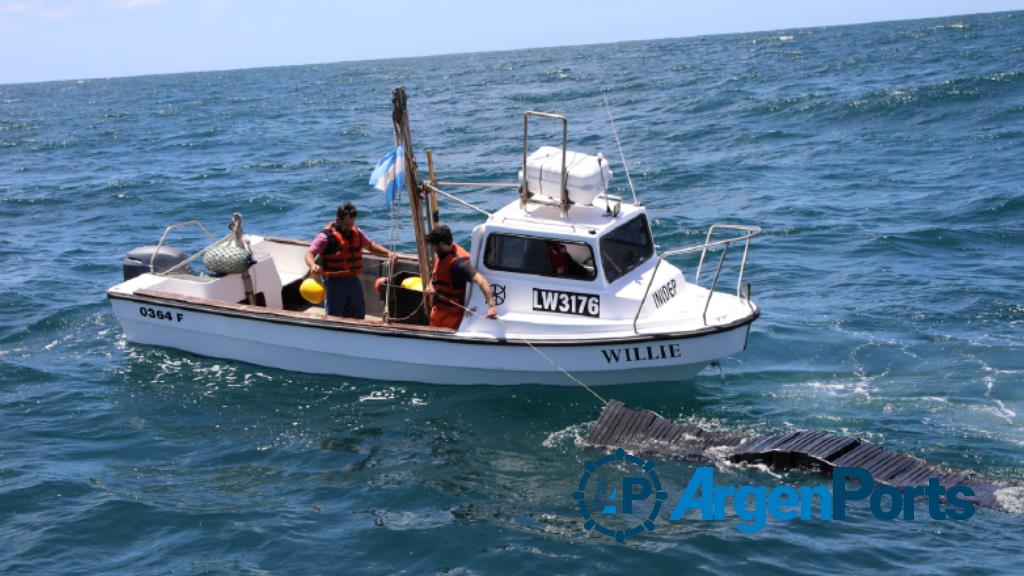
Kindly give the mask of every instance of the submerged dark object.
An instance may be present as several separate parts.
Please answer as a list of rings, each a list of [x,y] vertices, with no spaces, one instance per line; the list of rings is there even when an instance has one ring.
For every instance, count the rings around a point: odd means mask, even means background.
[[[964,485],[974,490],[974,497],[965,498],[980,506],[1001,509],[994,492],[1008,486],[964,470],[951,469],[932,464],[909,455],[890,452],[879,446],[856,437],[844,436],[818,430],[804,430],[772,435],[751,435],[709,430],[690,424],[677,424],[651,411],[630,409],[617,400],[610,400],[585,441],[588,446],[598,448],[620,448],[637,454],[689,459],[717,456],[738,463],[764,464],[777,469],[803,468],[828,474],[836,467],[857,467],[866,469],[877,482],[900,488],[911,486],[927,486],[929,478],[937,477],[945,486]]]

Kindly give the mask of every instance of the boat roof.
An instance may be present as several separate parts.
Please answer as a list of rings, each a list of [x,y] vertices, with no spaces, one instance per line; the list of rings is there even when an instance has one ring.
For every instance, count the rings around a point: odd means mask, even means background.
[[[494,231],[499,229],[521,233],[532,233],[555,237],[589,239],[602,236],[606,232],[617,227],[639,213],[645,213],[645,208],[641,205],[629,204],[614,196],[600,196],[590,205],[573,205],[564,216],[561,207],[556,203],[529,201],[524,207],[519,200],[511,202],[490,216],[486,226]]]

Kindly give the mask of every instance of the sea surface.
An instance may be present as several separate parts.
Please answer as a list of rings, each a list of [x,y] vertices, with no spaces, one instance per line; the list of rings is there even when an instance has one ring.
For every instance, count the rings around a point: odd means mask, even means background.
[[[622,544],[586,531],[571,496],[585,462],[601,455],[580,445],[601,406],[580,387],[451,387],[306,375],[126,343],[104,291],[121,279],[121,260],[132,247],[155,243],[167,224],[198,218],[219,236],[236,210],[250,232],[311,239],[344,199],[358,203],[361,226],[373,239],[411,249],[409,226],[393,223],[381,195],[365,184],[375,163],[391,146],[390,89],[407,86],[416,153],[432,147],[441,179],[514,181],[521,157],[522,112],[533,109],[567,114],[572,147],[606,155],[616,173],[614,192],[630,197],[605,105],[612,111],[638,193],[662,249],[696,243],[712,222],[756,223],[766,231],[752,246],[747,275],[763,314],[752,330],[748,350],[693,380],[601,389],[603,394],[683,422],[758,433],[810,427],[851,434],[940,463],[1013,482],[1024,473],[1024,11],[877,24],[394,60],[0,86],[0,570],[1,574],[434,574],[645,573],[654,570],[691,574],[1020,574],[1024,566],[1024,505],[1014,514],[981,509],[970,521],[879,521],[855,504],[849,522],[773,521],[755,535],[738,532],[737,520],[668,522],[666,509],[655,531]],[[771,473],[717,464],[720,483],[800,484],[815,479],[807,472]],[[657,470],[675,495],[699,463],[656,459]],[[480,215],[445,203],[442,214],[464,242]],[[493,211],[514,198],[508,190],[459,191],[468,200]],[[195,228],[172,236],[171,243],[189,251],[203,244]],[[534,143],[557,137],[539,123]]]

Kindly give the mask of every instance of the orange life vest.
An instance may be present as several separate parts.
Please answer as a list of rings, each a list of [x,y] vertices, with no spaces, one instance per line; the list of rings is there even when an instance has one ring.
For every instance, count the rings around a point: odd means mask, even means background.
[[[336,229],[334,221],[327,225],[323,231],[327,238],[327,245],[320,255],[324,277],[355,277],[361,273],[363,244],[362,239],[362,233],[357,226],[353,226],[350,235],[351,240],[346,240],[340,230]]]
[[[458,307],[463,304],[466,291],[465,284],[460,288],[456,288],[453,283],[453,271],[460,262],[470,258],[470,254],[457,244],[453,244],[453,250],[443,258],[436,257],[432,274],[432,284],[436,292],[437,297],[434,301],[434,307],[441,306],[458,310],[461,318],[462,309]]]

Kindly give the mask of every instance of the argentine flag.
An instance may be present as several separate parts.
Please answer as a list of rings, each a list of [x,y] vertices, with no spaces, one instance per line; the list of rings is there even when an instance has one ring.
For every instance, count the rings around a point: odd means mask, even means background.
[[[381,191],[386,193],[386,201],[389,206],[393,205],[396,197],[405,185],[404,151],[402,146],[399,146],[379,160],[369,180],[369,184]]]

